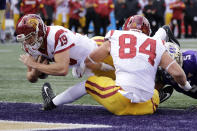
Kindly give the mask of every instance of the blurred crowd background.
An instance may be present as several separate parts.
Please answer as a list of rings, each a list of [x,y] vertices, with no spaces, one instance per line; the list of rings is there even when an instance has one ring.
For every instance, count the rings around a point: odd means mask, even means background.
[[[6,40],[16,41],[15,34],[15,28],[18,20],[25,14],[33,13],[35,14],[39,14],[47,25],[60,25],[70,29],[70,30],[90,36],[100,35],[104,36],[108,30],[113,29],[121,29],[125,19],[132,15],[140,14],[145,16],[150,22],[152,31],[152,36],[159,28],[165,24],[170,26],[173,32],[177,38],[197,38],[197,0],[6,0],[6,12],[1,26],[1,30],[0,37],[1,43],[5,43]]]

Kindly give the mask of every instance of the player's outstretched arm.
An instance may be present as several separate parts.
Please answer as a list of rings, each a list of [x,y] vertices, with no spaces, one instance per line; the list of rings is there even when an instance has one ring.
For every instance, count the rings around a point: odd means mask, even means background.
[[[165,53],[163,54],[160,62],[160,66],[168,72],[180,86],[182,88],[187,91],[191,89],[192,88],[187,80],[186,76],[183,70],[175,60],[173,60],[167,52],[163,52]]]

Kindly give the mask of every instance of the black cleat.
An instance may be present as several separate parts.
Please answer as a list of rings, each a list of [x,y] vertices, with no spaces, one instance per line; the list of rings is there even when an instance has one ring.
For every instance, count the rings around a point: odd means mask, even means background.
[[[168,25],[165,25],[161,27],[165,30],[168,37],[167,41],[177,44],[180,48],[180,43],[178,41],[175,37],[170,28]]]
[[[42,86],[42,91],[43,105],[44,103],[43,109],[46,110],[51,110],[55,108],[56,108],[56,107],[52,101],[52,100],[55,96],[51,87],[49,83],[44,83],[43,88]]]
[[[165,85],[164,87],[159,90],[159,94],[160,102],[161,103],[165,101],[170,98],[172,94],[174,89],[173,88],[171,85]]]

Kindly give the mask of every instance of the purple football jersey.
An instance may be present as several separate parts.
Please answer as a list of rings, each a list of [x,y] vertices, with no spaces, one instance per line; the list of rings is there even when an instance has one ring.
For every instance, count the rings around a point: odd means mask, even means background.
[[[191,86],[196,85],[197,85],[197,51],[188,50],[188,51],[183,52],[183,69],[187,77],[187,80],[190,82]]]

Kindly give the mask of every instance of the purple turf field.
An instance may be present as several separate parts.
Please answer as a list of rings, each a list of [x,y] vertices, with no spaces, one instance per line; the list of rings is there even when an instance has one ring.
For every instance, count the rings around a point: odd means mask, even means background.
[[[67,105],[61,106],[51,111],[42,111],[42,104],[19,103],[0,103],[0,120],[24,121],[46,122],[63,123],[91,124],[97,124],[108,125],[113,126],[108,128],[93,128],[71,129],[74,130],[86,131],[88,130],[93,131],[97,130],[99,131],[106,130],[115,131],[115,130],[119,131],[128,130],[128,131],[133,130],[151,130],[149,131],[158,130],[165,130],[176,131],[180,130],[195,131],[197,130],[197,110],[185,110],[163,109],[158,109],[154,115],[134,116],[116,116],[110,113],[100,106],[87,106],[71,105]]]

